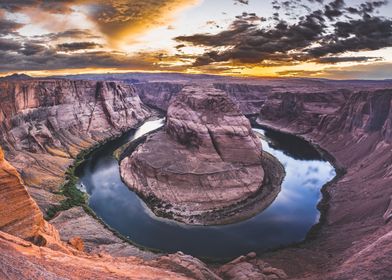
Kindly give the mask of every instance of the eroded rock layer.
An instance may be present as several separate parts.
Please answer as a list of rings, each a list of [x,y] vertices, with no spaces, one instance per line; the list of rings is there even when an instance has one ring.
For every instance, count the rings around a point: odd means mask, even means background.
[[[57,191],[63,180],[63,173],[79,152],[122,132],[138,124],[149,116],[149,110],[144,107],[138,96],[131,87],[112,82],[79,81],[61,80],[25,80],[21,81],[6,81],[0,82],[0,144],[5,151],[7,159],[17,168],[26,184],[30,193],[43,210],[63,199],[52,192]]]
[[[264,172],[261,162],[261,142],[253,133],[249,122],[242,114],[239,109],[228,97],[225,93],[212,87],[187,86],[182,91],[172,102],[168,110],[165,129],[149,137],[144,144],[138,147],[134,153],[121,162],[121,175],[129,187],[151,201],[157,200],[161,204],[159,210],[180,220],[190,223],[209,223],[200,217],[210,211],[216,211],[243,201],[261,190],[264,176]]]
[[[186,255],[180,254],[169,255],[164,258],[151,261],[144,261],[135,257],[119,258],[114,258],[109,255],[104,254],[94,255],[89,255],[70,248],[68,252],[63,251],[56,248],[40,247],[0,231],[0,279],[22,280],[39,279],[70,279],[74,280],[85,279],[109,279],[113,280],[122,279],[145,279],[153,280],[157,279],[180,280],[201,279],[199,280],[221,279],[198,260]]]
[[[14,167],[9,164],[4,158],[3,152],[0,146],[0,230],[4,231],[22,238],[32,238],[36,237],[43,226],[44,223],[43,216],[35,202],[31,199],[26,190],[19,175]]]

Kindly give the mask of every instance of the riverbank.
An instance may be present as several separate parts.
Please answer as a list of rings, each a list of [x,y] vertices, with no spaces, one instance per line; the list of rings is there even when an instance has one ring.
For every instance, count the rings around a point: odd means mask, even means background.
[[[272,203],[279,193],[281,189],[281,184],[285,175],[284,167],[276,158],[267,152],[263,152],[262,163],[263,168],[265,171],[265,176],[262,184],[257,192],[251,196],[233,205],[196,215],[189,215],[182,211],[177,211],[171,208],[169,212],[168,210],[167,203],[155,197],[144,197],[142,193],[137,193],[140,198],[147,204],[149,208],[156,216],[173,220],[182,223],[196,225],[226,225],[240,222],[248,219],[263,211],[265,209]],[[128,150],[128,156],[130,151]]]
[[[312,226],[308,233],[303,241],[291,244],[283,248],[296,247],[311,240],[316,238],[318,233],[326,221],[326,215],[328,211],[330,198],[331,198],[327,190],[328,187],[337,183],[347,172],[346,168],[339,163],[332,154],[310,139],[301,135],[290,133],[282,129],[277,128],[272,125],[265,124],[260,120],[251,115],[251,120],[252,126],[258,127],[262,129],[273,131],[285,135],[292,137],[294,136],[304,141],[317,150],[317,151],[324,159],[332,164],[336,172],[335,177],[330,181],[323,185],[320,191],[322,195],[317,207],[320,213],[320,216],[318,222]],[[273,251],[281,249],[279,248]]]
[[[388,202],[384,202],[390,194],[386,186],[391,183],[391,178],[388,174],[388,155],[390,151],[390,144],[379,140],[380,136],[377,132],[367,135],[360,141],[352,134],[348,132],[340,134],[339,138],[330,131],[326,132],[321,129],[306,131],[304,125],[300,126],[294,121],[290,123],[283,121],[260,120],[259,124],[263,127],[302,138],[321,150],[335,167],[337,171],[337,176],[322,188],[323,197],[318,206],[321,215],[318,223],[314,225],[303,242],[263,254],[261,258],[278,267],[282,267],[294,279],[303,279],[303,275],[309,275],[308,279],[320,279],[320,275],[324,275],[321,279],[348,279],[354,277],[374,277],[373,271],[378,271],[379,275],[373,279],[384,279],[389,273],[382,264],[388,251],[388,247],[378,247],[381,242],[388,242],[392,224],[383,221],[383,215],[388,207]],[[361,250],[367,250],[369,258],[364,258]],[[363,265],[364,269],[357,270],[359,264]]]
[[[275,196],[280,192],[281,185],[274,189],[266,187],[264,193],[258,193],[247,200],[245,204],[236,204],[236,208],[223,210],[237,212],[243,217],[235,220],[232,216],[218,227],[210,226],[185,226],[171,218],[167,219],[160,218],[150,210],[134,192],[130,192],[121,180],[118,171],[118,162],[113,156],[113,151],[124,145],[117,141],[95,151],[81,167],[79,175],[90,196],[90,203],[94,210],[108,224],[133,244],[143,244],[143,249],[156,248],[162,252],[174,252],[180,250],[199,257],[204,260],[213,261],[227,260],[250,251],[261,253],[282,244],[291,244],[300,240],[304,237],[319,213],[316,209],[319,193],[314,197],[313,191],[309,192],[309,187],[301,186],[319,175],[305,174],[308,168],[333,168],[330,164],[315,163],[311,161],[302,163],[294,158],[289,154],[284,156],[285,151],[291,152],[282,146],[278,145],[278,149],[269,147],[269,143],[284,143],[284,139],[280,139],[278,135],[270,135],[274,137],[262,136],[264,148],[279,157],[278,166],[284,172],[282,164],[289,166],[289,178],[286,182],[283,194],[276,201]],[[143,140],[143,132],[149,134],[156,124],[154,120],[129,137],[131,142]],[[224,245],[236,242],[232,237],[242,233],[247,242],[258,242],[254,246],[249,246],[243,242],[238,243],[240,250],[235,247]],[[293,192],[305,197],[300,200],[286,201],[287,195]],[[172,238],[166,245],[160,244],[156,238],[154,232],[160,232],[161,238]],[[199,249],[180,243],[189,239],[186,244],[192,240],[198,240]],[[307,144],[298,151],[306,154],[313,148]],[[271,215],[282,218],[287,223],[274,222],[270,219]],[[226,213],[210,214],[210,219],[221,219]],[[297,169],[302,170],[301,181],[294,179],[297,173],[292,171]],[[328,182],[332,177],[326,176],[324,171],[320,178],[321,182]],[[66,215],[86,223],[71,211]],[[264,213],[263,208],[268,206],[270,201],[276,204]],[[272,157],[264,150],[265,161]],[[323,184],[317,183],[312,188],[320,189]],[[217,245],[214,253],[209,253],[209,248],[213,248]],[[74,227],[68,223],[60,228]],[[280,172],[268,171],[269,175]],[[277,176],[271,179],[282,181]],[[259,242],[257,236],[264,236]],[[271,229],[277,234],[270,235]],[[82,232],[88,240],[88,234]],[[249,232],[258,233],[249,236]],[[256,128],[255,133],[260,136]],[[272,181],[266,177],[265,181]],[[170,236],[164,237],[167,232]],[[297,232],[302,232],[300,237]],[[98,239],[99,235],[93,235]],[[269,167],[265,169],[274,169]]]
[[[79,179],[77,175],[78,168],[82,166],[88,158],[106,145],[112,142],[127,138],[148,121],[159,119],[162,116],[156,111],[150,118],[127,130],[106,139],[80,152],[75,158],[73,164],[69,166],[65,173],[64,183],[60,188],[60,194],[66,198],[60,202],[60,204],[49,208],[46,214],[46,219],[58,228],[62,240],[68,242],[70,238],[77,235],[85,241],[86,247],[89,253],[97,253],[102,251],[112,255],[121,257],[136,256],[145,259],[153,259],[160,256],[162,252],[153,248],[149,248],[135,243],[121,234],[102,220],[88,205],[88,194],[78,189]],[[79,226],[83,224],[83,229]]]

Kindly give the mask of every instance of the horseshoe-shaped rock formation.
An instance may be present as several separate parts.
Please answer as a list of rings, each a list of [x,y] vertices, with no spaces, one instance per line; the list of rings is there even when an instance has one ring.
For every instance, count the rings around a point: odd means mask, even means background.
[[[224,223],[231,222],[223,216],[243,215],[247,211],[239,211],[238,207],[250,198],[261,192],[264,178],[261,142],[253,132],[249,120],[241,113],[239,109],[224,92],[208,86],[186,86],[173,100],[168,110],[166,123],[164,129],[148,137],[145,143],[141,145],[129,156],[125,157],[121,163],[121,175],[126,184],[144,198],[155,213],[162,216],[167,216],[188,223],[202,224],[221,223],[223,217]]]

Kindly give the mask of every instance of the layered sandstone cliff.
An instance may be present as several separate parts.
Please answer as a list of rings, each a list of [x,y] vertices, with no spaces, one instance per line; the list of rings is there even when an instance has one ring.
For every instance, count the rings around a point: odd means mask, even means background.
[[[221,217],[214,216],[213,213],[230,209],[234,205],[244,203],[247,199],[262,191],[264,172],[262,162],[260,141],[253,133],[249,122],[225,93],[212,87],[202,86],[186,86],[173,100],[168,110],[165,129],[151,136],[129,156],[121,162],[121,173],[122,177],[129,187],[137,192],[147,200],[155,213],[172,217],[183,222],[200,224],[228,222],[222,213]],[[238,213],[225,213],[229,215],[246,215],[245,211]]]
[[[214,83],[214,81],[205,81],[201,80],[199,84],[206,84],[214,87],[219,90],[225,91],[228,95],[237,105],[243,114],[254,114],[258,113],[261,106],[264,102],[268,93],[274,88],[268,85],[266,85],[235,83]],[[137,83],[132,85],[140,97],[143,103],[153,108],[156,108],[165,111],[167,111],[171,101],[177,94],[179,94],[187,83],[183,81],[167,82],[160,82],[156,81],[154,82],[147,82]]]
[[[135,257],[119,258],[115,258],[105,254],[89,255],[68,247],[66,251],[44,246],[39,247],[31,243],[0,231],[0,279],[20,280],[41,279],[70,279],[74,280],[83,279],[125,279],[174,279],[178,280],[193,279],[207,280],[212,279],[221,279],[211,271],[201,262],[189,256],[181,254],[170,255],[153,261],[144,261]]]
[[[66,245],[61,242],[59,234],[56,228],[55,228],[43,219],[43,215],[36,203],[29,195],[19,174],[15,168],[4,159],[3,151],[0,146],[0,234],[7,233],[18,238],[28,240],[40,246],[46,246],[63,252],[70,253]]]
[[[44,224],[43,216],[35,202],[31,199],[26,190],[20,177],[15,168],[8,163],[4,158],[3,152],[0,146],[0,230],[1,230],[16,236],[27,239],[33,239],[37,237]]]
[[[171,100],[173,98],[181,91],[185,84],[178,82],[170,83],[172,82],[146,82],[142,83],[139,83],[132,85],[144,104],[145,104],[153,108],[156,108],[160,110],[167,111]]]
[[[43,210],[47,209],[50,205],[58,203],[62,198],[55,194],[63,180],[64,172],[79,152],[107,139],[119,134],[145,120],[150,114],[149,110],[142,104],[138,96],[131,87],[112,82],[77,81],[61,80],[25,80],[23,81],[6,81],[0,82],[0,144],[3,148],[9,161],[17,168],[26,184],[30,193]]]

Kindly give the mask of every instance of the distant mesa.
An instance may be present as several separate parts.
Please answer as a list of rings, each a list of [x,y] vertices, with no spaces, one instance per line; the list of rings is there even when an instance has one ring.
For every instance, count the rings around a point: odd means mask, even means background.
[[[30,76],[23,73],[19,74],[18,73],[14,73],[14,74],[8,76],[2,77],[1,76],[0,80],[27,80],[32,79],[34,78]]]

